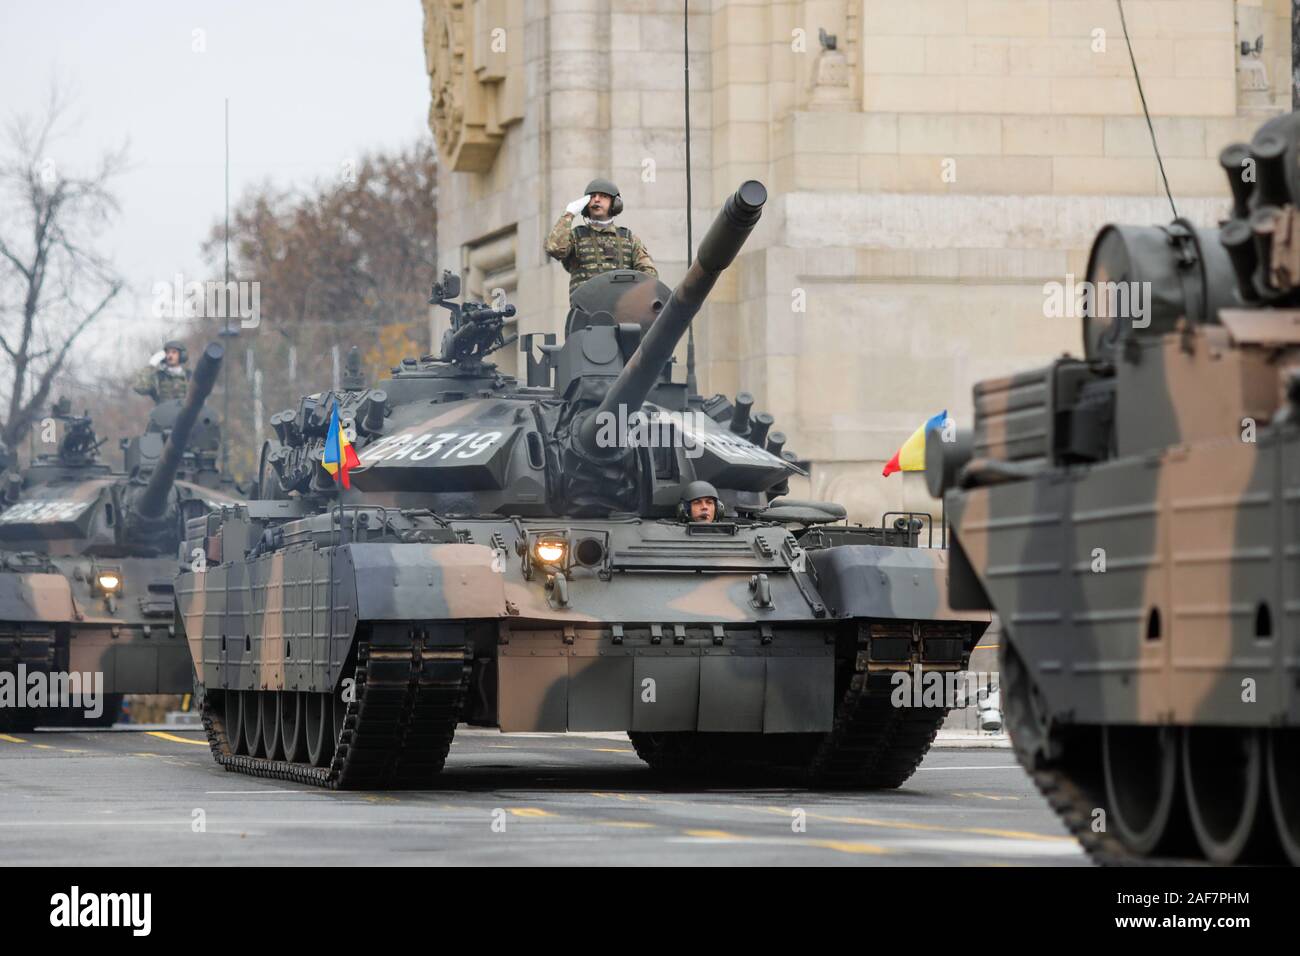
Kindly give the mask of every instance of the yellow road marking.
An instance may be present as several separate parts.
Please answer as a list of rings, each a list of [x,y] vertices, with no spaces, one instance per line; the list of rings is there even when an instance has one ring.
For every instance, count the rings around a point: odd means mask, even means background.
[[[886,855],[892,852],[885,848],[872,844],[855,841],[829,840],[818,839],[810,841],[811,845],[840,852],[861,854]]]
[[[655,828],[656,824],[647,822],[627,821],[601,821],[600,825],[604,826],[634,829],[646,829]]]
[[[556,815],[540,808],[525,807],[523,808],[510,808],[509,812],[513,815],[519,817],[535,818],[546,817],[553,817]]]
[[[603,752],[629,754],[635,754],[635,751],[630,749],[612,748],[586,748],[592,752]]]
[[[689,829],[684,831],[687,836],[710,839],[729,840],[740,840],[745,838],[727,831],[707,829]]]
[[[187,744],[207,747],[209,744],[206,739],[198,740],[182,737],[165,732],[157,731],[151,731],[146,733],[157,738],[170,741]]]
[[[78,754],[85,753],[88,751],[78,749],[68,748],[60,748],[62,752]]]
[[[953,792],[952,796],[964,798],[979,798],[996,801],[1007,800],[1018,800],[1021,798],[1011,795],[995,795],[978,792]]]
[[[39,749],[55,749],[51,745],[43,744],[34,744],[33,746]]]
[[[830,839],[807,839],[800,838],[789,840],[790,845],[804,845],[846,853],[884,855],[892,852],[880,846],[859,841],[834,840]],[[708,829],[687,829],[685,835],[698,838],[728,841],[753,842],[771,842],[765,838],[740,835],[728,831]]]
[[[1023,831],[976,827],[952,827],[934,824],[900,822],[866,818],[832,816],[807,812],[807,818],[829,822],[842,823],[891,829],[949,833],[962,833],[1016,839],[1026,839],[1042,841],[1076,843],[1073,837],[1050,835]],[[767,811],[788,817],[791,813],[788,809],[777,807],[766,807]]]
[[[27,743],[25,739],[7,734],[0,733],[0,740],[12,743]]]

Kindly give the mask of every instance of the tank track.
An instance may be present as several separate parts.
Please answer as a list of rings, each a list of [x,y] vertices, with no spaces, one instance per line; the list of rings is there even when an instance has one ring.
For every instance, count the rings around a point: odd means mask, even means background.
[[[832,787],[897,788],[910,778],[927,754],[948,712],[947,708],[917,707],[896,707],[891,702],[893,688],[890,676],[855,673],[837,711],[831,732],[825,736],[807,771],[811,784]]]
[[[430,787],[445,762],[468,688],[471,665],[470,651],[465,643],[431,644],[425,631],[413,629],[401,639],[358,640],[354,700],[349,702],[328,768],[232,753],[222,718],[212,705],[210,693],[205,696],[201,717],[213,756],[228,771],[339,790],[372,789],[417,789]]]
[[[924,759],[947,713],[947,709],[894,707],[891,702],[892,685],[888,675],[854,674],[837,707],[831,732],[820,734],[781,735],[710,733],[628,734],[639,757],[653,769],[666,774],[715,777],[739,774],[749,776],[774,772],[813,787],[877,789],[896,788],[906,781]]]
[[[1101,805],[1091,790],[1060,766],[1043,759],[1036,743],[1042,738],[1042,728],[1037,726],[1029,704],[1031,689],[1017,659],[1008,652],[1009,638],[1005,634],[998,654],[1004,705],[1004,722],[1017,760],[1026,771],[1045,800],[1093,862],[1105,866],[1135,866],[1204,865],[1205,861],[1192,859],[1144,857],[1133,852],[1109,832],[1095,832],[1092,826],[1094,809]]]

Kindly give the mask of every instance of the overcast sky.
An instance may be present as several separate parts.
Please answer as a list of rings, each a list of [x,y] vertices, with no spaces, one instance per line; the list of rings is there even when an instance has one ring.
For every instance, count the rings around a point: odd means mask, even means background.
[[[129,138],[131,170],[116,183],[122,216],[101,244],[129,283],[113,314],[104,319],[92,346],[128,366],[141,364],[135,351],[170,331],[150,315],[153,285],[182,272],[186,280],[207,278],[199,246],[224,211],[223,103],[230,99],[230,183],[232,208],[246,186],[270,180],[280,187],[304,186],[339,175],[343,165],[365,151],[396,147],[427,135],[428,80],[424,70],[420,0],[279,0],[275,2],[156,0],[110,3],[99,0],[4,0],[0,23],[0,107],[6,121],[16,113],[39,112],[53,79],[73,93],[77,128],[52,151],[55,162],[76,168],[89,165],[104,149]]]

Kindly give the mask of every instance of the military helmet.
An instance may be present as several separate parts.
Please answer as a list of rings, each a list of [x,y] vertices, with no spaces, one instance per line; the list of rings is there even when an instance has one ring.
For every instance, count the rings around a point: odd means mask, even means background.
[[[188,356],[186,346],[181,342],[177,340],[169,340],[164,343],[163,348],[164,352],[170,349],[175,349],[179,351],[180,355],[180,364],[186,364]]]
[[[690,519],[689,508],[690,503],[700,498],[709,497],[715,501],[715,520],[723,518],[726,514],[726,507],[713,485],[707,481],[697,480],[689,483],[684,487],[679,501],[678,512],[680,518],[685,519]]]
[[[611,218],[620,214],[625,209],[617,186],[609,180],[597,178],[590,181],[583,193],[589,195],[596,193],[603,193],[612,197],[611,210],[610,214]],[[583,216],[587,215],[587,209],[583,208]]]

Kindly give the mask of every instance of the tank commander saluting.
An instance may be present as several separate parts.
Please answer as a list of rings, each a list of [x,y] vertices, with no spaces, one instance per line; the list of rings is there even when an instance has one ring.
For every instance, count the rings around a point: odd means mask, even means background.
[[[165,343],[162,350],[152,356],[148,365],[138,372],[132,387],[135,392],[150,396],[157,403],[173,399],[185,399],[191,373],[185,366],[188,351],[180,341],[170,340]]]
[[[719,520],[725,516],[725,506],[719,497],[715,488],[708,482],[696,480],[686,485],[682,493],[679,506],[679,515],[683,520],[694,523],[711,523]]]
[[[605,272],[621,269],[632,269],[657,277],[658,273],[653,260],[643,242],[627,228],[614,225],[613,219],[624,210],[618,187],[608,180],[594,179],[587,186],[584,195],[570,203],[551,231],[545,243],[546,254],[559,261],[570,275],[569,294],[585,281]],[[575,225],[575,220],[580,214],[585,221]]]

